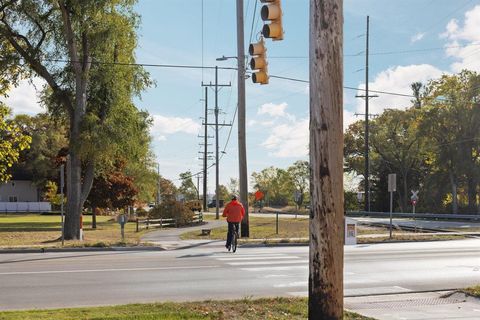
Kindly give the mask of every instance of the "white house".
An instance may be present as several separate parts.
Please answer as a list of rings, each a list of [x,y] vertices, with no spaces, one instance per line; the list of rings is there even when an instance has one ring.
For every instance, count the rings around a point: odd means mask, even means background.
[[[28,180],[12,180],[6,183],[0,184],[0,202],[40,202],[39,190],[32,181]]]

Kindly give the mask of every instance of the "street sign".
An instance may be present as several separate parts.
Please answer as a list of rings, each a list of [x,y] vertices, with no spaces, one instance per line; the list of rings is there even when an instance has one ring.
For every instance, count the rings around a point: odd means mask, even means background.
[[[413,191],[415,190],[411,190],[412,195],[411,197],[412,203],[413,201],[417,202],[419,198],[418,196],[419,190]]]
[[[296,190],[294,193],[294,198],[295,202],[298,202],[299,201],[302,194],[300,191]]]
[[[123,214],[122,214],[118,216],[118,222],[123,228],[123,225],[125,225],[127,221],[127,216]]]
[[[264,194],[263,192],[258,190],[258,191],[255,192],[255,199],[256,201],[260,201],[262,198],[263,200]]]
[[[396,190],[396,174],[389,174],[388,177],[388,192],[395,192]]]

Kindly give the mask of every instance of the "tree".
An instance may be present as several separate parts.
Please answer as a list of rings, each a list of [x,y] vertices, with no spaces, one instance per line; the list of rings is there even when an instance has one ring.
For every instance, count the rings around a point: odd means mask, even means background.
[[[398,187],[397,190],[399,197],[399,205],[402,212],[406,212],[410,198],[410,190],[418,187],[420,178],[418,176],[424,160],[423,150],[420,138],[418,134],[416,118],[416,110],[415,107],[405,111],[392,109],[384,111],[382,115],[374,120],[371,125],[371,145],[389,171],[383,174],[396,173],[398,177],[397,182]]]
[[[10,119],[10,109],[0,102],[0,182],[7,182],[11,177],[9,170],[19,159],[20,153],[23,150],[28,149],[31,142],[31,137],[23,132],[20,127],[16,124],[14,120]]]
[[[311,170],[310,191],[311,197],[310,230],[309,313],[309,319],[343,319],[343,175],[343,124],[343,88],[343,0],[310,0],[310,160]]]
[[[14,118],[24,132],[32,137],[30,148],[22,151],[19,162],[13,169],[14,174],[21,172],[25,173],[32,178],[33,183],[40,188],[48,188],[48,182],[56,182],[57,187],[59,184],[59,168],[60,162],[64,162],[60,153],[67,149],[68,144],[67,135],[67,129],[64,123],[59,119],[54,119],[44,112],[35,116],[23,115],[18,115]]]
[[[287,170],[293,183],[295,190],[299,192],[299,196],[297,199],[296,203],[298,206],[302,206],[305,196],[305,192],[308,191],[310,175],[310,166],[308,161],[304,161],[298,160],[291,166]]]
[[[447,176],[451,189],[450,195],[453,213],[457,213],[459,206],[459,192],[466,191],[466,197],[468,201],[467,212],[474,213],[478,211],[477,198],[478,194],[480,162],[480,134],[478,130],[478,124],[480,120],[480,75],[469,71],[463,71],[456,75],[444,75],[439,79],[431,81],[427,86],[428,94],[425,98],[426,107],[422,109],[420,128],[423,136],[436,142],[427,144],[431,166],[435,173],[439,173],[435,177]]]
[[[111,62],[134,63],[134,50],[136,43],[135,30],[138,24],[138,16],[133,12],[134,0],[113,0],[103,1],[87,0],[81,1],[59,0],[55,1],[43,0],[25,0],[23,1],[2,1],[0,8],[0,52],[3,61],[0,67],[2,74],[8,73],[2,85],[6,86],[17,83],[18,79],[36,74],[45,80],[48,86],[44,93],[44,102],[55,115],[67,117],[69,126],[69,136],[67,172],[67,213],[65,223],[65,239],[78,239],[80,234],[80,214],[92,186],[96,163],[103,153],[97,142],[104,146],[114,146],[109,139],[118,137],[108,134],[108,130],[109,117],[116,114],[116,107],[122,108],[128,105],[132,94],[140,92],[146,84],[145,75],[140,68],[122,67],[109,67]]]
[[[194,183],[192,177],[192,173],[189,171],[187,171],[183,173],[180,173],[181,185],[178,190],[184,196],[186,201],[197,199],[199,195],[198,190]]]
[[[228,187],[229,193],[233,195],[237,195],[238,197],[239,191],[239,183],[238,179],[232,178],[230,178],[230,183],[229,181]]]
[[[286,170],[271,166],[257,173],[255,172],[252,173],[252,181],[255,188],[264,192],[266,205],[277,205],[284,206],[288,204],[288,200],[293,196],[293,185],[290,176]]]
[[[89,195],[86,202],[92,209],[92,228],[96,229],[96,209],[98,208],[107,209],[105,208],[114,209],[119,209],[134,205],[138,191],[135,187],[133,179],[122,172],[124,169],[125,164],[119,161],[118,162],[114,171],[95,177],[92,188],[92,191]]]

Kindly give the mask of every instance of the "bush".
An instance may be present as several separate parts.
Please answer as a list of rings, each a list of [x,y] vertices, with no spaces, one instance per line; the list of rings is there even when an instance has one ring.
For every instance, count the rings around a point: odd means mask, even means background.
[[[135,210],[135,212],[137,217],[145,217],[149,216],[149,212],[147,212],[144,208],[140,207]]]
[[[188,225],[193,221],[194,213],[182,203],[174,200],[167,200],[151,209],[150,213],[150,217],[154,219],[163,218],[167,219],[171,218],[176,219],[179,226]]]

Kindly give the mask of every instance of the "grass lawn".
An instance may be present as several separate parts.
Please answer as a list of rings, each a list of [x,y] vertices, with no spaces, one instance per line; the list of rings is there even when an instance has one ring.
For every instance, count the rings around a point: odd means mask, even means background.
[[[307,300],[303,298],[272,298],[270,299],[247,299],[231,301],[213,301],[178,303],[138,304],[104,307],[64,309],[10,312],[0,312],[0,320],[65,320],[69,319],[82,320],[99,320],[103,319],[114,320],[154,320],[158,319],[167,320],[192,319],[216,319],[220,320],[235,319],[261,320],[268,319],[273,320],[307,319]],[[344,320],[367,320],[372,319],[352,313],[346,311]]]
[[[59,239],[61,236],[61,220],[60,216],[30,214],[26,215],[0,214],[0,247],[57,247],[62,245]],[[84,237],[85,241],[65,241],[65,246],[106,246],[116,244],[121,244],[120,225],[109,216],[97,216],[97,229],[91,229],[91,221],[92,217],[88,215],[83,215]],[[131,245],[138,245],[140,236],[146,231],[135,233],[135,223],[128,223],[125,227],[125,243]]]
[[[308,226],[309,220],[303,217],[295,219],[291,218],[279,218],[279,233],[276,235],[276,222],[275,218],[259,217],[250,217],[250,238],[255,239],[287,238],[297,238],[308,237]],[[226,235],[227,229],[226,222],[224,227],[216,228],[212,229],[210,236],[202,236],[200,231],[188,232],[181,235],[181,239],[224,239]],[[211,217],[205,216],[207,220]]]
[[[309,222],[308,218],[300,217],[296,219],[279,217],[279,233],[276,235],[276,223],[275,218],[263,217],[251,217],[250,219],[250,239],[246,240],[240,238],[240,243],[244,242],[253,243],[259,242],[264,243],[274,243],[278,242],[285,243],[291,242],[298,243],[308,243],[309,232],[308,226]],[[366,238],[358,237],[356,241],[360,244],[367,243],[378,243],[394,241],[429,241],[452,240],[464,239],[466,236],[444,235],[417,235],[411,232],[400,230],[393,230],[393,237],[390,241],[388,227],[376,227],[357,225],[357,233],[359,236],[373,234],[380,234],[385,236],[372,238]],[[196,239],[217,240],[226,238],[227,226],[212,229],[210,236],[201,235],[201,231],[194,231],[185,233],[181,235],[181,239]],[[214,220],[214,216],[210,215],[205,215],[205,220]]]
[[[462,290],[466,293],[470,295],[475,297],[480,298],[480,285],[475,286],[471,287]]]

